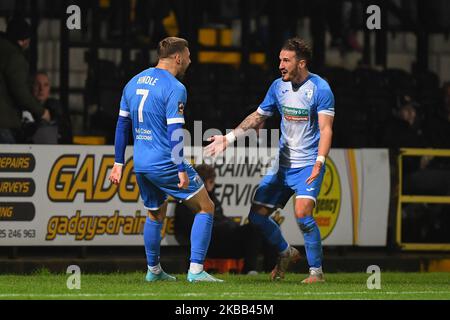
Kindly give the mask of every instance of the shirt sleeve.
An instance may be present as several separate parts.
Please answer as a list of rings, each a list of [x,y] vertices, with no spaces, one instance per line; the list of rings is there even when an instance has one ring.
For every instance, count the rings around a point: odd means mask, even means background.
[[[277,110],[277,103],[275,91],[276,86],[277,82],[274,82],[270,87],[263,101],[259,106],[257,110],[258,113],[262,115],[268,116],[272,116],[275,110]]]
[[[335,114],[335,110],[334,106],[335,102],[334,100],[334,96],[331,90],[329,89],[319,89],[317,92],[317,112],[323,114],[329,115],[330,116],[334,116]]]
[[[131,126],[131,119],[128,117],[119,116],[116,127],[115,140],[115,163],[124,165],[125,152],[128,141],[129,133]]]
[[[184,110],[186,102],[187,97],[186,90],[184,86],[176,86],[172,91],[169,97],[166,109],[166,117],[168,125],[178,123],[185,124],[184,115]]]
[[[126,86],[125,89],[123,91],[120,103],[120,108],[119,115],[123,117],[131,118],[130,113],[130,111],[126,97]]]

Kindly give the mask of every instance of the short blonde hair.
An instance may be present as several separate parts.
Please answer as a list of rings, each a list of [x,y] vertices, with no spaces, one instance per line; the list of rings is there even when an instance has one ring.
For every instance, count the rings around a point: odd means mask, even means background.
[[[189,46],[188,41],[182,38],[174,37],[167,37],[159,42],[157,50],[158,57],[159,59],[166,58],[170,56],[175,53],[179,53],[183,52],[184,48],[186,48]]]

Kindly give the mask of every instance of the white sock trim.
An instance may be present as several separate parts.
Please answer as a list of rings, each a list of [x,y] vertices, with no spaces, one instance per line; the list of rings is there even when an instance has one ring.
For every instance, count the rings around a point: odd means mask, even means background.
[[[194,273],[192,274],[197,274],[202,272],[203,270],[203,264],[200,264],[192,262],[190,264],[189,272]]]
[[[148,270],[154,274],[160,274],[162,270],[160,263],[157,264],[159,265],[153,266],[148,266]]]
[[[322,267],[317,268],[311,267],[310,268],[310,273],[313,274],[321,274],[323,273],[322,268]]]

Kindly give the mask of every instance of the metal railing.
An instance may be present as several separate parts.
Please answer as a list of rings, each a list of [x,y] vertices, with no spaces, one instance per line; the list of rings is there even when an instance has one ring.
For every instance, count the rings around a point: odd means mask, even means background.
[[[398,158],[399,182],[396,223],[396,241],[398,246],[403,250],[408,250],[439,251],[450,250],[450,243],[441,243],[407,242],[402,239],[402,229],[403,225],[402,212],[402,204],[450,204],[450,195],[419,195],[403,194],[404,188],[404,183],[405,179],[403,169],[403,161],[405,157],[420,157],[424,156],[439,157],[446,157],[450,158],[450,150],[424,149],[401,149]]]

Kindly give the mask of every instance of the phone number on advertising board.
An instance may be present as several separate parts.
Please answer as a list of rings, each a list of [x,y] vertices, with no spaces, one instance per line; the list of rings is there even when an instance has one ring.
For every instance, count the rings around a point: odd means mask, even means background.
[[[0,239],[7,238],[35,238],[36,236],[36,230],[34,229],[0,229]]]

